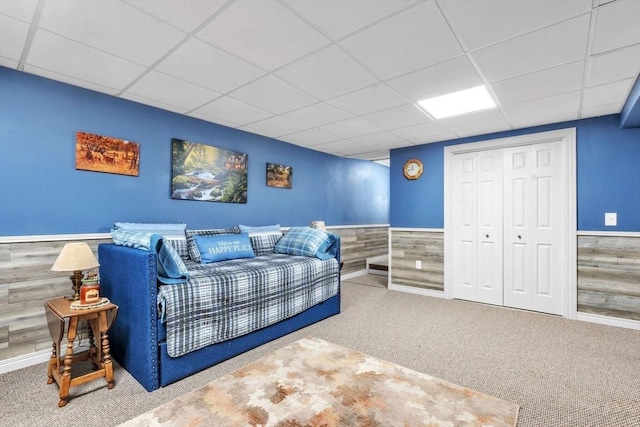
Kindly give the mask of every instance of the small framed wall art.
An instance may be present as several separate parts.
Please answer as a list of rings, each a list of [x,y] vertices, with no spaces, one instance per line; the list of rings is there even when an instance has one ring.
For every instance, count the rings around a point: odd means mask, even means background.
[[[271,163],[266,163],[266,185],[270,187],[275,187],[279,188],[292,189],[292,182],[293,172],[291,166],[280,165]]]
[[[140,147],[138,143],[122,139],[82,132],[76,132],[76,159],[75,166],[77,170],[84,170],[134,176],[139,176]]]

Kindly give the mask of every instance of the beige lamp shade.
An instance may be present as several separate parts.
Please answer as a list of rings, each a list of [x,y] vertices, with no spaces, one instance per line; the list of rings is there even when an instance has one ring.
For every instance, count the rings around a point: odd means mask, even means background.
[[[89,245],[83,242],[76,242],[72,243],[66,243],[51,269],[53,271],[76,271],[85,270],[98,267],[99,263]]]

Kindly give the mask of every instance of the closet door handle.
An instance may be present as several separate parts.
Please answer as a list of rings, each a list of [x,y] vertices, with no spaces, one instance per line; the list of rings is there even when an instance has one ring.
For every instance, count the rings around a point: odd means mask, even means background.
[[[489,235],[487,234],[484,236],[487,238],[489,238]]]
[[[521,235],[518,235],[517,238],[520,239],[522,238]]]

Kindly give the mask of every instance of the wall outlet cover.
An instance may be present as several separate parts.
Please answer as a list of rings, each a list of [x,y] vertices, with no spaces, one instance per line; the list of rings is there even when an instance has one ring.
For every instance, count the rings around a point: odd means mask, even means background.
[[[617,226],[617,213],[605,213],[605,226]]]

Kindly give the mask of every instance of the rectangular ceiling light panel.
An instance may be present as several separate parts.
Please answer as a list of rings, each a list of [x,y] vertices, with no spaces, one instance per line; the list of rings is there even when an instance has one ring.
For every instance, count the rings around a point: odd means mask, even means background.
[[[429,114],[436,119],[440,119],[495,108],[496,104],[484,85],[476,87],[420,101],[417,104]]]

